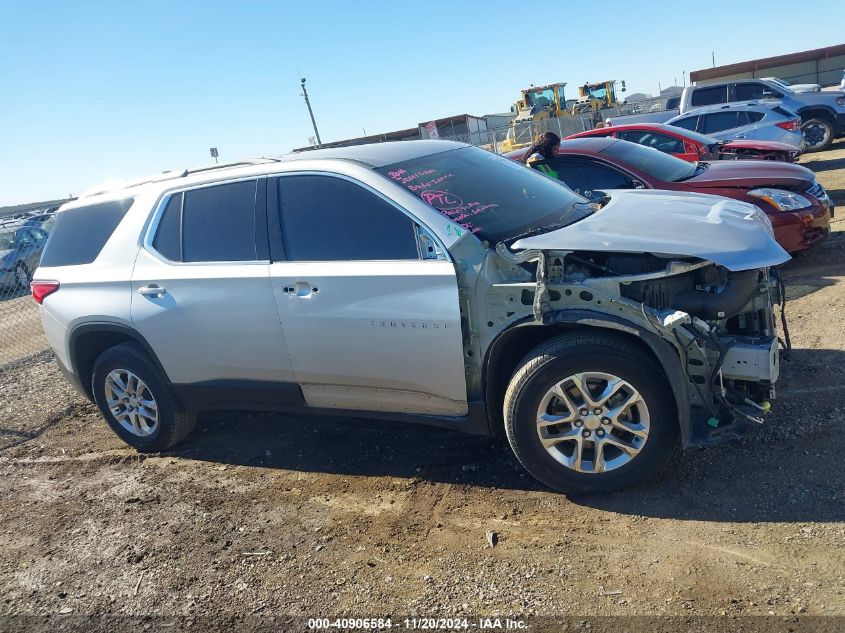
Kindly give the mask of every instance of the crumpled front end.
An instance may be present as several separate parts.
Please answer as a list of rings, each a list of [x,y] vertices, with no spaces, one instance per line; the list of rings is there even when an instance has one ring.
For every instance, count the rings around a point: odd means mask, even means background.
[[[769,410],[779,372],[780,350],[774,305],[783,303],[782,285],[774,268],[765,267],[734,271],[700,258],[611,252],[538,250],[513,253],[500,243],[497,252],[499,260],[528,273],[534,280],[492,284],[489,321],[515,321],[529,313],[535,324],[563,324],[622,329],[652,340],[672,351],[670,364],[664,366],[678,403],[685,446],[700,446],[735,438],[750,425],[762,423]]]
[[[737,437],[746,427],[762,422],[769,411],[779,373],[781,348],[788,348],[788,335],[779,343],[775,305],[783,305],[783,288],[775,266],[790,258],[774,241],[772,229],[764,214],[752,205],[711,196],[679,196],[666,192],[617,194],[592,216],[572,226],[520,240],[509,247],[500,243],[484,264],[482,277],[486,280],[486,312],[479,319],[497,331],[530,324],[616,329],[640,337],[660,359],[675,396],[685,446],[701,446]],[[642,213],[631,212],[631,205],[643,202]]]

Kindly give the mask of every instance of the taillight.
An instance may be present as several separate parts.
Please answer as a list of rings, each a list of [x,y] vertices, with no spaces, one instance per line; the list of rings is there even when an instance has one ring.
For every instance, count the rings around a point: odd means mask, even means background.
[[[798,132],[800,129],[800,119],[795,119],[793,120],[785,121],[776,123],[777,126],[785,130],[793,132]]]
[[[58,290],[60,285],[58,281],[32,281],[30,284],[31,292],[33,297],[38,304],[42,304],[43,300],[48,296]]]

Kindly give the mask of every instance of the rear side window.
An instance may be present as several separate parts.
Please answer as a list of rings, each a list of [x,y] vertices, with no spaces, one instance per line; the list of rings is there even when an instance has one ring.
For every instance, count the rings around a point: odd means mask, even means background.
[[[727,103],[727,85],[720,86],[696,88],[693,92],[692,99],[692,106],[702,106]]]
[[[763,113],[755,111],[749,111],[745,113],[748,119],[749,123],[754,123],[763,119],[764,115]]]
[[[41,259],[41,267],[51,267],[88,264],[95,260],[133,203],[132,199],[102,203],[59,212]]]
[[[740,121],[739,115],[744,113],[733,111],[720,112],[704,115],[704,119],[702,132],[705,134],[718,132],[734,128],[746,124],[747,119]]]
[[[375,194],[352,182],[337,177],[304,175],[278,178],[278,196],[284,246],[287,259],[297,261],[414,260],[420,258],[413,221],[399,210]]]
[[[253,261],[258,259],[256,244],[256,191],[257,183],[253,180],[206,187],[173,195],[169,200],[159,222],[153,242],[155,250],[170,260],[188,262],[237,261]]]

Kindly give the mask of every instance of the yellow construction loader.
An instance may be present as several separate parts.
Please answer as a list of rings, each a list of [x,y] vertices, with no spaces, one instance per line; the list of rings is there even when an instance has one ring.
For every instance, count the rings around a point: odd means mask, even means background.
[[[616,94],[616,80],[610,80],[594,83],[586,83],[579,87],[579,97],[572,107],[571,112],[572,115],[577,115],[613,107],[619,105]],[[625,91],[625,81],[621,81],[621,92]]]
[[[522,97],[511,109],[517,116],[512,120],[507,136],[502,146],[502,150],[506,152],[530,144],[534,133],[532,124],[543,120],[560,116],[566,113],[565,82],[561,82],[537,87],[532,86],[521,91]]]

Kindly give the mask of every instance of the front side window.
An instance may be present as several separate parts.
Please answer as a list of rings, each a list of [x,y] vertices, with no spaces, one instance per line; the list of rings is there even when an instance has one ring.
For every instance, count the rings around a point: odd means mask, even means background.
[[[532,164],[548,175],[554,177],[563,182],[572,190],[586,197],[591,197],[595,191],[634,188],[634,182],[629,176],[607,165],[591,160],[568,156],[562,156],[548,161],[543,161]]]
[[[254,261],[258,259],[256,245],[256,181],[250,180],[200,188],[176,194],[170,197],[160,220],[152,245],[160,254],[174,261],[195,262]]]
[[[415,260],[420,258],[414,224],[411,218],[385,200],[360,185],[338,177],[315,175],[297,175],[278,178],[278,197],[285,256],[291,261],[334,261]]]
[[[728,99],[727,96],[727,85],[697,88],[693,91],[692,100],[692,106],[702,106],[726,103]]]
[[[448,220],[457,223],[483,240],[495,243],[572,224],[590,215],[592,210],[584,199],[562,184],[514,161],[475,147],[465,147],[425,156],[378,168],[378,172],[416,196],[435,209]]]

